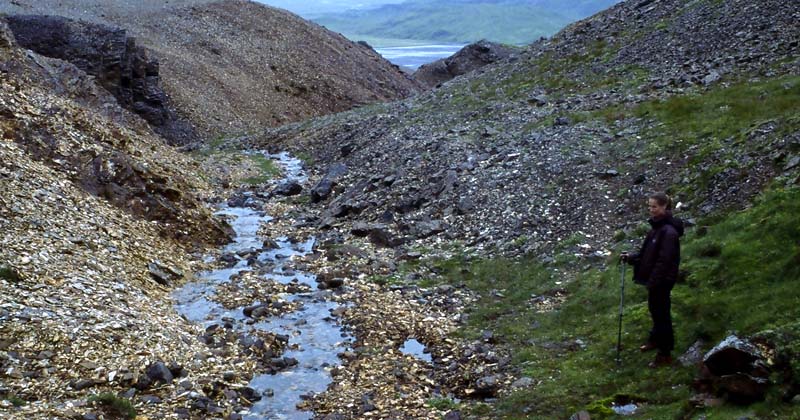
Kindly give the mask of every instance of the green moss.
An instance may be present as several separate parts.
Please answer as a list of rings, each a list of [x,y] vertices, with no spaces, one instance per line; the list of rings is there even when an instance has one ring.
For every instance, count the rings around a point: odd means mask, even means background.
[[[133,419],[136,418],[137,412],[129,399],[119,397],[111,393],[101,393],[101,394],[90,396],[88,399],[89,402],[99,404],[114,412],[121,417],[129,419]]]
[[[458,403],[449,398],[431,398],[425,403],[429,406],[438,410],[445,411],[455,410],[459,407]]]
[[[15,395],[11,395],[6,399],[15,407],[21,407],[27,404],[27,401]]]
[[[19,283],[22,279],[21,275],[13,268],[4,264],[0,264],[0,279],[4,279],[13,283]]]
[[[800,116],[800,110],[797,106],[800,101],[800,76],[792,76],[760,81],[750,81],[713,89],[709,91],[671,97],[663,101],[647,102],[640,105],[633,111],[636,116],[642,118],[654,118],[662,125],[650,134],[655,139],[653,153],[660,153],[669,148],[674,154],[683,153],[690,147],[696,145],[702,146],[701,153],[695,153],[696,159],[701,159],[713,149],[722,147],[718,140],[732,137],[744,141],[751,128],[769,120],[779,120]]]
[[[242,182],[246,184],[255,185],[264,183],[280,175],[282,170],[275,165],[274,161],[261,154],[254,153],[246,155],[250,160],[259,170],[260,174],[256,176],[243,179]]]

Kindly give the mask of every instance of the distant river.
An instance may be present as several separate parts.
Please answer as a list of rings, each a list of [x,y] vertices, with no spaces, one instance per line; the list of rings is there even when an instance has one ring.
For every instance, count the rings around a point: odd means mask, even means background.
[[[405,67],[412,70],[416,70],[420,66],[452,55],[465,46],[463,45],[422,45],[419,46],[375,48],[376,51],[389,61],[402,67]]]

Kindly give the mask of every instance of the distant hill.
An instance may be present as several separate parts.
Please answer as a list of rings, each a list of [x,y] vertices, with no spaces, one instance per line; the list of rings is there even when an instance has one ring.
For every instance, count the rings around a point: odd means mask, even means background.
[[[549,36],[573,21],[589,16],[618,2],[617,0],[589,0],[573,2],[562,2],[551,0],[411,0],[400,4],[391,4],[367,10],[351,10],[340,13],[324,15],[313,20],[321,25],[355,39],[361,37],[389,39],[412,39],[437,42],[468,43],[482,39],[511,44],[527,44],[543,36]]]

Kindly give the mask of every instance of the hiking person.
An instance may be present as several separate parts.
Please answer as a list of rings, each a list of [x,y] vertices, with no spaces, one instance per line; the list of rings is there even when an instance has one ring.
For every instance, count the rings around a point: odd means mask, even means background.
[[[642,352],[658,350],[656,357],[648,366],[655,368],[672,364],[671,352],[674,346],[674,336],[670,310],[671,302],[670,293],[677,280],[680,257],[680,247],[679,238],[684,232],[683,222],[671,214],[672,199],[664,193],[656,193],[648,196],[649,223],[651,227],[638,253],[622,253],[620,260],[634,266],[634,283],[645,285],[648,291],[648,306],[653,325],[646,342],[639,347]]]

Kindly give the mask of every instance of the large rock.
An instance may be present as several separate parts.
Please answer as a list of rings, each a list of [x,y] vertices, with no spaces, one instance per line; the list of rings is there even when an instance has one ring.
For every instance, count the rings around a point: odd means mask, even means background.
[[[310,190],[311,202],[318,202],[326,200],[331,194],[339,179],[347,173],[347,166],[341,163],[337,163],[330,166],[325,176]]]
[[[714,375],[713,382],[718,394],[723,395],[730,401],[745,404],[764,399],[769,383],[769,369],[765,363],[761,351],[750,342],[732,334],[721,342],[705,355],[703,362],[710,373]]]
[[[196,140],[197,136],[190,124],[180,119],[171,108],[166,94],[161,87],[158,61],[150,58],[148,51],[136,43],[135,39],[128,36],[126,30],[54,16],[30,15],[7,16],[7,22],[19,45],[42,55],[67,61],[96,78],[100,85],[116,97],[120,105],[140,115],[160,134],[172,144],[186,144]]]
[[[748,341],[740,338],[733,334],[722,341],[705,355],[703,361],[711,373],[718,376],[728,375],[743,372],[749,372],[754,368],[753,364],[762,357],[761,353],[758,348]]]
[[[466,46],[452,56],[422,66],[415,72],[413,77],[422,84],[430,88],[487,65],[511,56],[514,50],[508,46],[483,40]]]

